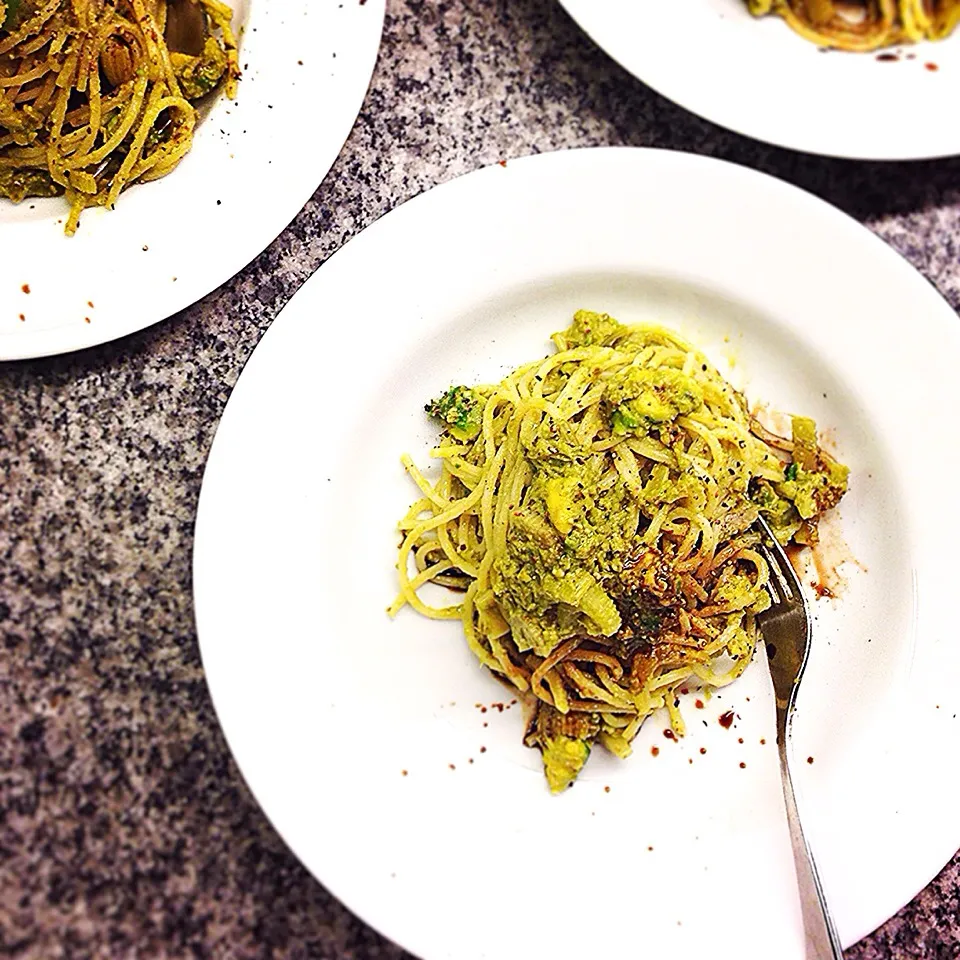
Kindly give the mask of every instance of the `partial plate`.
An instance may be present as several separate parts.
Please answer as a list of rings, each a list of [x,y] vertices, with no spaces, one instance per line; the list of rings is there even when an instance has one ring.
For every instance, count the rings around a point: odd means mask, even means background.
[[[322,2],[315,0],[234,0],[234,27],[243,27],[240,61],[243,73],[235,103],[220,97],[199,126],[191,152],[174,172],[161,181],[137,186],[122,194],[114,211],[87,210],[75,238],[64,237],[65,201],[61,199],[0,204],[0,247],[3,251],[3,269],[0,273],[0,361],[62,353],[96,345],[139,330],[182,310],[229,279],[266,248],[301,209],[333,164],[353,124],[372,75],[382,29],[385,0]]]
[[[743,168],[685,154],[634,149],[598,149],[543,155],[472,173],[397,208],[339,251],[296,295],[256,348],[225,410],[205,473],[196,530],[194,585],[200,646],[215,707],[240,767],[269,818],[313,874],[371,925],[426,960],[582,959],[642,950],[672,955],[801,960],[803,943],[776,756],[773,702],[761,653],[742,679],[698,710],[687,697],[688,736],[678,744],[664,738],[665,717],[650,719],[626,762],[595,753],[575,788],[558,797],[548,794],[537,753],[521,745],[523,719],[503,687],[475,664],[456,623],[426,621],[407,609],[393,622],[384,613],[395,592],[396,523],[417,493],[398,462],[404,450],[423,463],[436,436],[422,405],[452,383],[485,381],[548,350],[547,336],[581,306],[608,311],[626,322],[653,320],[673,326],[704,347],[751,399],[816,417],[854,477],[842,510],[842,533],[856,559],[843,600],[816,602],[815,642],[795,727],[799,784],[804,816],[845,943],[858,939],[911,898],[955,852],[960,838],[955,812],[958,654],[952,628],[952,546],[960,537],[960,518],[928,498],[930,478],[958,475],[951,386],[960,330],[950,307],[904,260],[854,221],[803,191]],[[716,721],[729,708],[738,716],[732,731]]]
[[[792,31],[779,17],[753,18],[742,0],[634,0],[559,0],[600,47],[643,82],[686,109],[739,133],[796,150],[840,157],[882,160],[933,158],[960,153],[960,128],[949,122],[960,77],[960,34],[939,42],[898,48],[896,61],[873,53],[824,52]]]

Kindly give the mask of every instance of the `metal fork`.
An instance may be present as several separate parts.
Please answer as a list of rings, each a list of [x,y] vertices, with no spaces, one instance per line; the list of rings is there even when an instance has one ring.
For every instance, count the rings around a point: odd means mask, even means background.
[[[825,897],[811,850],[805,839],[799,817],[790,769],[790,733],[794,708],[801,680],[808,658],[811,634],[809,612],[799,579],[783,549],[773,535],[766,521],[761,517],[758,522],[762,537],[760,549],[770,568],[769,592],[772,600],[772,606],[756,618],[768,651],[768,660],[776,697],[777,733],[782,783],[800,896],[808,960],[842,960],[842,949]]]

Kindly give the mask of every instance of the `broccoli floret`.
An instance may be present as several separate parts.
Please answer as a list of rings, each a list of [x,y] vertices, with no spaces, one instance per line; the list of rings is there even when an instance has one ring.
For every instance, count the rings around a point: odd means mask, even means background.
[[[480,432],[485,401],[476,391],[464,386],[454,386],[440,397],[425,405],[426,412],[441,422],[446,430],[456,439],[466,441],[474,439]]]

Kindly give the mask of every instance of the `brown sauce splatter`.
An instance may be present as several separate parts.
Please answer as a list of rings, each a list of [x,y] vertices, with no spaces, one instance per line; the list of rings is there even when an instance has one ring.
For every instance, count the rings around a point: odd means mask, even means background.
[[[26,283],[22,285],[21,289],[24,294],[30,294],[31,290],[30,285]]]
[[[675,740],[676,738],[673,729],[668,728],[663,731],[664,737],[671,740]]]
[[[733,710],[728,710],[718,718],[718,722],[723,728],[728,729],[731,727],[734,719],[734,714]]]
[[[651,753],[654,757],[658,756],[660,752],[660,748],[659,747],[655,745],[651,747]]]
[[[928,62],[923,65],[928,71],[935,72],[939,70],[938,64],[932,62]]]

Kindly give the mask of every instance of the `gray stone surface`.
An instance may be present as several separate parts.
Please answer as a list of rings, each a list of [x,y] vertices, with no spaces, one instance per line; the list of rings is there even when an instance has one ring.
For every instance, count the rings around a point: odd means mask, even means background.
[[[77,355],[0,367],[0,804],[0,955],[22,958],[92,957],[395,958],[404,954],[354,918],[302,869],[261,814],[228,754],[205,688],[193,623],[190,569],[193,524],[205,457],[231,388],[263,332],[300,284],[339,246],[386,211],[437,183],[496,160],[564,147],[603,144],[655,145],[727,158],[778,175],[829,199],[891,242],[956,305],[960,299],[958,161],[882,165],[818,159],[755,144],[687,114],[624,73],[582,35],[554,0],[390,0],[379,65],[356,128],[333,171],[281,238],[235,279],[183,314],[123,341]],[[940,959],[960,956],[960,860],[955,860],[912,904],[847,954],[851,960]]]

